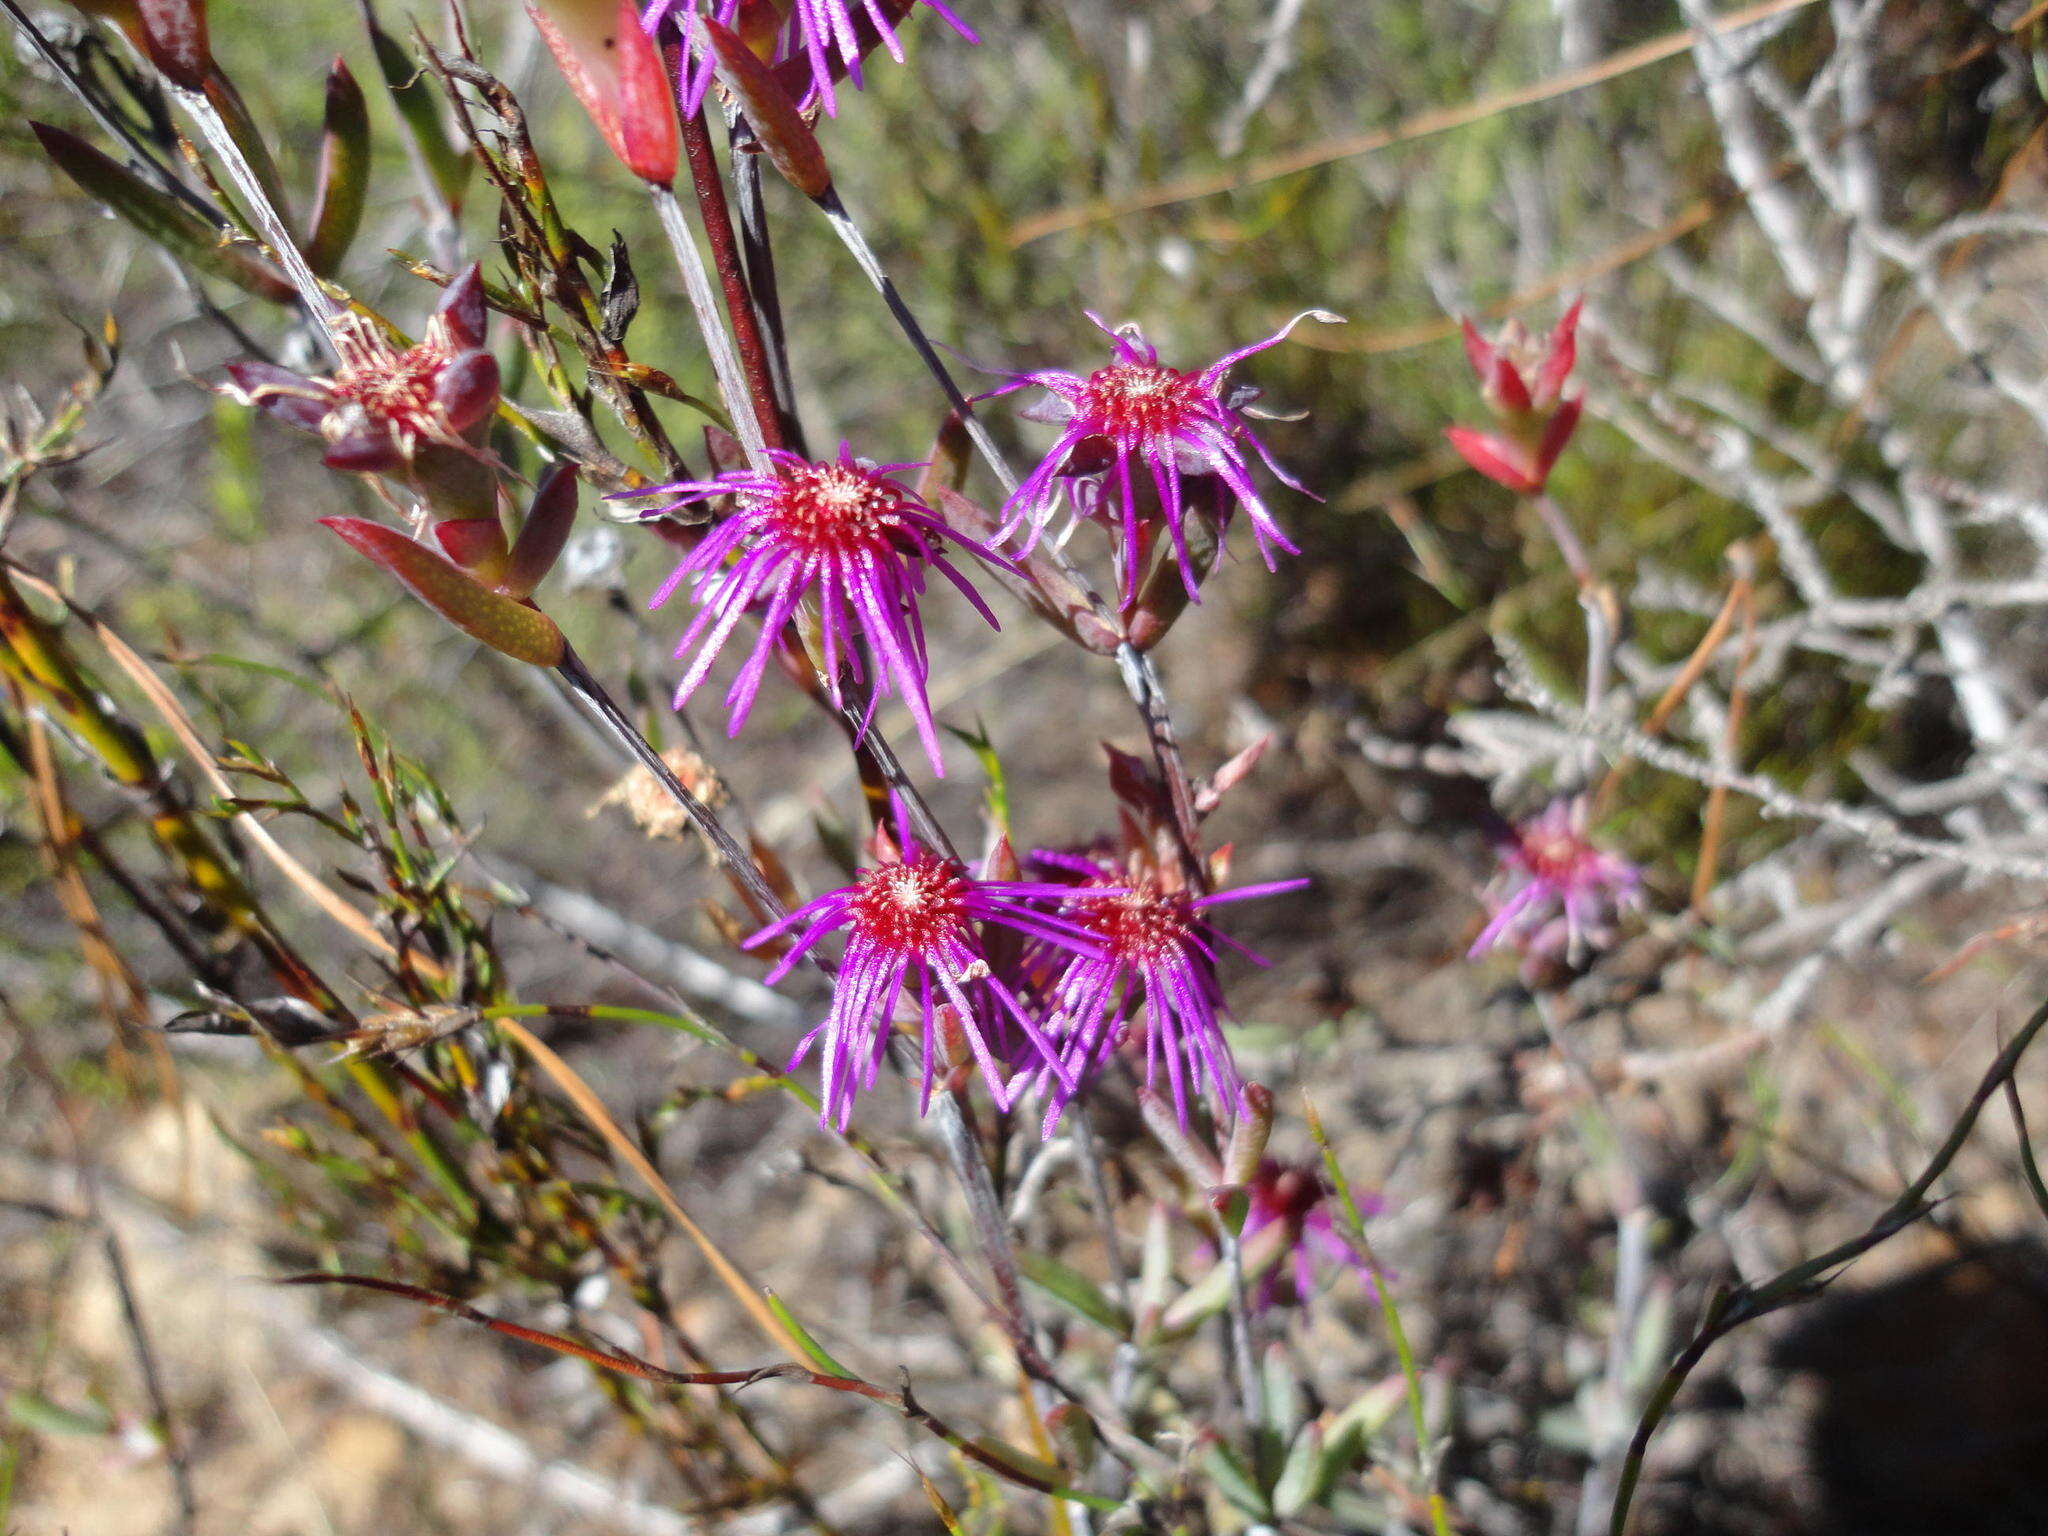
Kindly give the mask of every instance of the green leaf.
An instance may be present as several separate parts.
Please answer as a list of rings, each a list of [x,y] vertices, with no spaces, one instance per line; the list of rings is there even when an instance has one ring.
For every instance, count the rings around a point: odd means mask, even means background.
[[[423,67],[416,64],[379,24],[366,0],[363,6],[365,24],[384,82],[416,153],[422,171],[452,212],[459,211],[473,162],[451,141],[444,126],[437,97]]]
[[[420,545],[396,529],[366,519],[332,518],[320,520],[358,551],[388,571],[431,608],[463,632],[513,658],[538,666],[558,666],[566,653],[566,641],[552,621],[533,608],[484,587],[443,556]]]
[[[276,270],[245,247],[221,244],[220,231],[169,194],[151,185],[73,134],[38,121],[29,124],[47,156],[79,187],[184,264],[205,275],[221,279],[257,297],[285,303],[293,298],[293,289]]]
[[[1018,1254],[1019,1269],[1029,1283],[1085,1320],[1093,1323],[1120,1338],[1129,1338],[1132,1325],[1128,1314],[1084,1275],[1058,1260],[1044,1254],[1025,1252]]]
[[[951,726],[943,727],[973,752],[983,772],[985,780],[984,802],[987,815],[1001,834],[1008,836],[1010,829],[1010,802],[1005,771],[984,722],[978,719],[973,732]]]
[[[1274,1490],[1273,1503],[1276,1514],[1285,1521],[1325,1502],[1340,1476],[1356,1459],[1360,1447],[1355,1433],[1326,1432],[1321,1424],[1310,1423],[1295,1440]]]
[[[1236,1507],[1257,1520],[1269,1520],[1273,1513],[1271,1506],[1242,1459],[1231,1448],[1219,1441],[1209,1446],[1200,1461],[1219,1492]]]
[[[370,119],[364,94],[344,60],[335,57],[326,84],[326,104],[311,232],[305,252],[308,263],[316,274],[330,277],[339,267],[359,231],[366,202],[371,165]]]
[[[813,1364],[820,1370],[835,1376],[850,1378],[855,1374],[839,1362],[800,1324],[780,1297],[774,1291],[764,1291],[763,1296],[768,1308],[790,1333]]]
[[[77,1410],[65,1407],[32,1392],[20,1391],[9,1394],[5,1401],[5,1416],[11,1423],[40,1434],[73,1437],[92,1437],[108,1435],[114,1429],[112,1418],[102,1409]]]

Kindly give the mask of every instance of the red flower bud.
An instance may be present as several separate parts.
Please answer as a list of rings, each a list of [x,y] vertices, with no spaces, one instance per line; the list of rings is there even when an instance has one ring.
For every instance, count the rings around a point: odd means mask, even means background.
[[[1550,472],[1570,440],[1581,415],[1582,399],[1561,393],[1576,362],[1576,332],[1583,301],[1573,301],[1539,348],[1513,321],[1497,342],[1483,337],[1469,319],[1461,321],[1461,333],[1468,362],[1479,379],[1486,404],[1500,425],[1492,432],[1459,425],[1445,429],[1447,438],[1472,468],[1521,495],[1541,494]]]
[[[633,174],[652,184],[668,185],[675,179],[678,163],[678,137],[671,84],[658,48],[641,27],[636,7],[628,0],[525,0],[525,7],[570,86],[615,153]]]

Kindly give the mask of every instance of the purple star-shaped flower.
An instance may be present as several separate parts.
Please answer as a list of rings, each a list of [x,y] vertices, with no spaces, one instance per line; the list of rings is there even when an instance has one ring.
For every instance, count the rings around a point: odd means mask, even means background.
[[[860,682],[867,667],[860,640],[874,653],[871,703],[892,690],[905,701],[935,773],[945,772],[927,694],[929,660],[918,608],[927,567],[946,577],[993,628],[998,621],[941,549],[948,539],[992,562],[1002,557],[951,530],[907,487],[891,476],[914,465],[878,465],[856,458],[844,444],[836,460],[813,462],[786,451],[770,450],[770,473],[735,469],[708,480],[680,482],[633,495],[663,494],[672,498],[647,516],[715,496],[734,495],[737,507],[687,555],[649,603],[658,607],[687,581],[699,610],[677,645],[677,657],[696,651],[674,694],[679,708],[695,690],[745,612],[762,604],[759,639],[726,696],[734,736],[744,724],[784,629],[806,599],[815,602],[823,651],[820,667],[837,704],[842,668]]]

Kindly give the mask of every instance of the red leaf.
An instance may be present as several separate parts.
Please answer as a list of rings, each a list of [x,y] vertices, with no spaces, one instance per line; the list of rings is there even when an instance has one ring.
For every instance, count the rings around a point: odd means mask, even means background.
[[[513,546],[502,589],[514,597],[525,598],[553,568],[564,548],[574,524],[578,497],[578,476],[575,464],[565,461],[557,466],[541,481]]]
[[[663,186],[674,181],[678,162],[678,137],[672,91],[658,48],[642,29],[632,0],[525,0],[525,7],[570,86],[619,159],[640,179]]]
[[[1528,495],[1541,487],[1531,478],[1521,448],[1498,436],[1462,426],[1445,428],[1445,436],[1472,468],[1510,489]]]
[[[699,18],[714,58],[719,77],[738,100],[760,144],[780,173],[805,196],[819,200],[831,189],[832,177],[816,139],[792,97],[773,72],[737,35],[708,16]]]
[[[566,642],[554,623],[535,609],[483,586],[444,556],[422,546],[395,529],[363,518],[332,518],[320,520],[354,548],[387,571],[455,627],[507,655],[536,666],[558,666],[566,653]]]

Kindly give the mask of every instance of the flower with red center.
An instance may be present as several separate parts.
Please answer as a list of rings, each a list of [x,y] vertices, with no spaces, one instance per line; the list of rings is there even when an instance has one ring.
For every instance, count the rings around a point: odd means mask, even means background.
[[[1502,872],[1487,897],[1492,916],[1469,950],[1473,957],[1505,942],[1534,962],[1557,958],[1575,964],[1589,948],[1610,942],[1619,912],[1640,902],[1640,871],[1634,865],[1595,846],[1586,832],[1584,800],[1560,799],[1514,830],[1501,849]]]
[[[676,657],[697,650],[674,695],[678,709],[702,682],[716,656],[750,606],[763,604],[759,639],[726,696],[732,735],[741,730],[784,630],[806,598],[815,602],[822,646],[821,671],[837,704],[842,667],[861,682],[868,666],[861,642],[874,653],[870,707],[885,691],[898,693],[909,710],[935,773],[945,772],[926,691],[929,663],[918,607],[927,566],[948,579],[993,628],[998,621],[965,578],[941,551],[947,539],[992,562],[1001,557],[951,530],[892,474],[918,465],[879,465],[856,459],[843,443],[838,459],[814,463],[787,451],[770,450],[771,472],[730,471],[709,480],[673,483],[633,495],[663,494],[672,498],[647,516],[715,496],[734,495],[738,505],[683,560],[649,603],[659,607],[687,578],[699,610],[678,644]]]
[[[836,116],[835,74],[842,71],[856,89],[862,89],[861,58],[878,41],[899,64],[905,57],[901,42],[885,8],[875,0],[781,0],[779,23],[770,12],[768,27],[774,62],[801,58],[809,68],[809,81],[800,104],[807,108],[820,101],[827,116]],[[699,46],[698,31],[688,23],[694,0],[648,0],[642,21],[651,36],[672,16],[689,36],[693,50]],[[709,59],[701,57],[683,84],[682,103],[686,114],[698,111],[712,75]],[[975,32],[942,0],[913,0],[913,4],[896,7],[899,19],[918,3],[928,5],[971,45],[980,42]],[[744,23],[742,0],[718,0],[707,14],[724,26]],[[750,0],[759,11],[769,12],[762,0]],[[863,36],[862,21],[872,30],[872,36]]]
[[[858,884],[828,892],[747,939],[749,948],[793,932],[795,941],[768,978],[772,985],[831,932],[848,934],[827,1017],[803,1038],[789,1064],[794,1069],[816,1044],[823,1046],[821,1121],[845,1128],[856,1096],[876,1083],[898,1001],[908,988],[921,1021],[921,1109],[927,1106],[940,1060],[941,1015],[964,1039],[1000,1108],[1014,1101],[1005,1066],[1013,1026],[1046,1069],[1071,1092],[1073,1074],[1058,1060],[1056,1048],[1015,992],[991,971],[980,930],[985,925],[1010,929],[1029,942],[1063,952],[1088,953],[1096,942],[1074,924],[1032,906],[1066,893],[1060,886],[976,879],[951,861],[913,845],[861,872]]]
[[[1146,1087],[1152,1087],[1163,1064],[1176,1115],[1184,1128],[1189,1122],[1191,1097],[1207,1092],[1218,1120],[1234,1117],[1242,1085],[1220,1022],[1229,1013],[1215,974],[1218,946],[1228,946],[1259,964],[1264,959],[1221,934],[1204,916],[1214,906],[1302,888],[1306,880],[1269,882],[1201,896],[1168,889],[1156,873],[1137,871],[1122,880],[1110,864],[1085,855],[1039,852],[1030,862],[1076,881],[1065,888],[1060,915],[1096,942],[1088,951],[1027,956],[1026,973],[1047,977],[1040,988],[1072,1087],[1059,1084],[1051,1071],[1041,1068],[1036,1079],[1049,1095],[1045,1126],[1048,1136],[1076,1087],[1108,1063],[1126,1037],[1129,1014],[1142,1002]]]
[[[1485,431],[1463,426],[1446,427],[1445,436],[1472,468],[1523,496],[1541,494],[1552,469],[1576,429],[1582,410],[1582,396],[1563,397],[1563,388],[1576,362],[1576,333],[1582,305],[1575,300],[1540,347],[1533,345],[1518,324],[1511,323],[1497,344],[1483,338],[1469,319],[1460,322],[1468,361],[1479,378],[1485,402],[1500,424],[1497,431]]]
[[[1085,376],[1056,369],[1018,373],[984,399],[1031,387],[1046,390],[1045,399],[1024,414],[1062,426],[1051,450],[1008,500],[1004,510],[1034,538],[1055,511],[1063,488],[1078,511],[1119,525],[1123,591],[1127,598],[1137,589],[1157,521],[1164,520],[1190,597],[1196,597],[1197,576],[1187,545],[1188,476],[1207,477],[1213,489],[1212,510],[1220,532],[1233,500],[1244,509],[1269,570],[1278,552],[1299,553],[1278,526],[1251,476],[1253,453],[1288,488],[1310,494],[1278,465],[1246,422],[1244,411],[1257,391],[1224,389],[1227,375],[1242,360],[1282,341],[1303,318],[1335,320],[1321,311],[1307,311],[1263,341],[1236,350],[1197,372],[1166,366],[1135,324],[1112,329],[1091,312],[1088,318],[1112,338],[1112,361]],[[1134,479],[1134,462],[1148,475],[1158,511],[1146,504]]]
[[[484,349],[486,312],[479,268],[473,264],[446,292],[419,343],[401,350],[376,322],[352,311],[336,316],[331,324],[340,364],[327,378],[311,378],[263,361],[238,361],[226,365],[237,397],[289,425],[321,436],[327,445],[323,460],[329,467],[351,472],[392,474],[413,469],[437,448],[472,458],[482,457],[470,439],[497,408],[500,375],[494,358]]]
[[[1264,1158],[1245,1190],[1249,1203],[1241,1236],[1247,1269],[1263,1274],[1252,1301],[1262,1309],[1288,1300],[1305,1306],[1316,1290],[1316,1271],[1319,1263],[1355,1271],[1370,1292],[1377,1288],[1370,1264],[1337,1229],[1329,1204],[1334,1192],[1318,1168]],[[1362,1215],[1378,1214],[1381,1203],[1369,1197],[1360,1202]],[[1283,1277],[1292,1281],[1291,1296],[1283,1286]],[[1291,1265],[1282,1262],[1291,1255]]]

